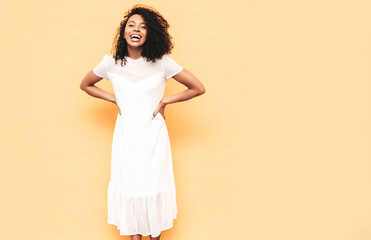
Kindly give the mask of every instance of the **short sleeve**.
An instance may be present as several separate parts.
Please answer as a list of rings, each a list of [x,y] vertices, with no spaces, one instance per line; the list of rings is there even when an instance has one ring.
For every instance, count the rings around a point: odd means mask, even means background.
[[[163,62],[163,66],[164,74],[167,80],[168,79],[172,77],[177,74],[183,70],[183,67],[182,67],[176,62],[167,54],[164,54],[162,58]]]
[[[105,57],[107,56],[103,56],[103,60],[94,68],[93,69],[94,74],[97,75],[97,76],[108,80],[107,71],[106,61]]]

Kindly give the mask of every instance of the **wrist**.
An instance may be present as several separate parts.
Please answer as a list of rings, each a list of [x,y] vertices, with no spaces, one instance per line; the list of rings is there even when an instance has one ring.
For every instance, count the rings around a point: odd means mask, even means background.
[[[111,100],[110,98],[110,102],[115,103],[116,103],[116,99],[114,95]]]
[[[160,102],[161,105],[165,105],[169,104],[169,101],[168,103],[166,98],[163,98]]]

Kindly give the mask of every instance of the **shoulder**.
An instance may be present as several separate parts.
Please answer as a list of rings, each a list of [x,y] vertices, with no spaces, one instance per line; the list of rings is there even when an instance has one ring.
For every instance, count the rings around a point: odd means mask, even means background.
[[[161,58],[161,60],[166,60],[170,58],[171,58],[169,54],[164,54]]]
[[[105,55],[104,54],[103,59],[114,59],[115,56],[112,54],[110,55]]]
[[[174,61],[172,57],[168,54],[164,54],[161,58],[161,63],[166,66],[166,65],[170,64]]]
[[[115,62],[115,58],[113,54],[109,54],[111,55],[105,55],[104,54],[103,59],[106,63],[107,64],[111,64]]]
[[[175,66],[173,65],[178,65],[177,61],[173,59],[173,57],[168,54],[164,54],[161,59],[164,65]]]

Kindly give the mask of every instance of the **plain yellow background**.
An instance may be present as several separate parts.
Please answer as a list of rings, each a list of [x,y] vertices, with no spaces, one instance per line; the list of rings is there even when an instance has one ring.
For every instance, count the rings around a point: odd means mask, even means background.
[[[125,12],[138,2],[154,6],[169,22],[175,45],[172,58],[199,78],[206,86],[206,93],[199,97],[167,106],[165,113],[172,147],[174,171],[177,191],[178,216],[172,228],[162,233],[162,240],[210,239],[293,240],[371,240],[370,81],[371,62],[370,39],[370,1],[244,1],[228,0],[200,1],[189,0],[115,1],[23,0],[4,3],[0,11],[2,35],[1,40],[1,148],[1,239],[75,240],[90,239],[130,239],[120,235],[115,226],[107,224],[107,186],[110,176],[110,159],[113,130],[118,110],[114,104],[89,96],[79,88],[81,80],[111,50],[114,34]],[[185,90],[184,86],[170,78],[166,89],[165,97]],[[103,80],[96,85],[112,92],[109,81]]]

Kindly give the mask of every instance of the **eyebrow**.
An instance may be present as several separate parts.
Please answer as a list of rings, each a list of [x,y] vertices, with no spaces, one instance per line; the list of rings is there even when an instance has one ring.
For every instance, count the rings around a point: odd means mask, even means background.
[[[132,22],[135,23],[133,20],[129,21],[128,23]],[[147,24],[144,22],[140,23],[143,24]]]

